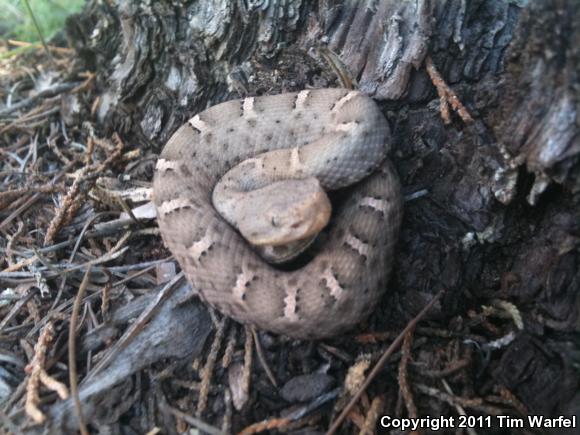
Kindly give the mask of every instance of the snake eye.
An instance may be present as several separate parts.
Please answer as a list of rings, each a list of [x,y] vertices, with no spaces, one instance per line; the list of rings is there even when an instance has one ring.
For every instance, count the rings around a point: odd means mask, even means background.
[[[279,224],[276,219],[277,218],[273,217],[271,219],[271,225],[274,227],[278,227],[279,225]]]

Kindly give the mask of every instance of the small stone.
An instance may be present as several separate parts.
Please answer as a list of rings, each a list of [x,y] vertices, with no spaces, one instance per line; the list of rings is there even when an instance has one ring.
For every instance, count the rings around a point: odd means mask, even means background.
[[[328,375],[320,373],[313,374],[301,375],[291,379],[285,384],[281,390],[281,394],[284,399],[289,402],[305,402],[313,399],[328,391],[335,383],[334,378]]]

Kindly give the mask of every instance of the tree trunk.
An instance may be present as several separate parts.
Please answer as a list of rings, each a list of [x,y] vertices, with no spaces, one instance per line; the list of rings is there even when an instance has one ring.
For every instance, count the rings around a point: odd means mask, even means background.
[[[531,2],[492,0],[397,1],[213,0],[181,2],[120,0],[114,8],[108,2],[90,1],[83,13],[67,22],[68,35],[79,54],[80,66],[96,71],[100,98],[96,114],[102,132],[118,132],[128,144],[157,153],[176,129],[197,112],[226,99],[303,89],[340,86],[339,75],[378,101],[394,131],[392,157],[403,184],[406,202],[398,256],[388,293],[363,331],[399,331],[440,289],[446,292],[416,333],[407,382],[421,416],[456,415],[456,406],[465,406],[468,414],[500,411],[518,417],[523,412],[546,415],[580,414],[580,397],[578,393],[580,278],[580,146],[578,101],[580,94],[580,10],[575,1]],[[294,346],[263,335],[267,359],[281,382],[315,370],[327,360],[336,379],[341,380],[357,355],[369,351],[369,345],[337,338],[333,354],[324,346],[298,345],[301,357],[289,357]],[[146,396],[147,406],[137,398],[125,415],[135,416],[148,406],[148,420],[174,433],[173,416],[165,409],[166,401],[190,415],[196,413],[186,391],[177,390],[168,379]],[[251,386],[253,405],[234,412],[233,432],[254,422],[277,415],[285,405],[256,368]],[[475,121],[469,123],[453,112],[450,125],[445,125],[440,112],[440,99],[425,66],[428,56]],[[390,362],[368,392],[370,398],[383,397],[383,415],[411,415],[399,406],[396,362]],[[503,398],[503,402],[482,399],[481,407],[450,399],[452,404],[424,393],[426,384],[444,392],[438,377],[460,360],[468,361],[467,367],[444,376],[457,398]],[[218,390],[202,419],[219,427],[226,410],[222,387],[228,384],[225,374],[219,371],[213,374]],[[96,403],[97,394],[82,394],[87,419],[94,423],[112,420],[114,400]],[[71,403],[52,407],[53,430],[77,427]],[[326,429],[334,415],[328,407],[312,425],[312,431]],[[164,356],[140,348],[142,361],[151,364]],[[82,391],[104,391],[105,385],[87,382]],[[138,432],[152,429],[144,421],[131,423]],[[344,434],[353,431],[353,423],[344,423]],[[121,364],[122,353],[111,367]]]

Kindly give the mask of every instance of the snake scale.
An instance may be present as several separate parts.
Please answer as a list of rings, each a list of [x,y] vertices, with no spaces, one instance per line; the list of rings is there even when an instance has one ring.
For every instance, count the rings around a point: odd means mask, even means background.
[[[203,300],[227,316],[262,329],[300,339],[316,339],[334,336],[356,326],[375,308],[386,287],[392,265],[402,212],[402,203],[399,182],[395,171],[387,156],[391,136],[386,120],[372,99],[357,91],[345,89],[320,89],[228,101],[214,106],[196,115],[178,129],[166,144],[158,160],[154,180],[154,199],[162,238]],[[345,188],[338,196],[329,225],[319,236],[313,247],[310,261],[295,270],[285,270],[266,262],[254,247],[215,208],[217,184],[227,200],[230,191],[240,194],[257,189],[267,190],[279,203],[293,196],[300,184],[286,184],[285,180],[300,182],[305,179],[313,180],[327,191]],[[241,219],[251,223],[261,221],[277,226],[276,216],[260,210],[258,203],[242,200],[247,205]]]

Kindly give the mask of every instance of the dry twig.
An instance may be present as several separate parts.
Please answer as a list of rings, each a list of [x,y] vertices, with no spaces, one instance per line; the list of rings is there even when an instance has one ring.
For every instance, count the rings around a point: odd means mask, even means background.
[[[288,427],[293,422],[300,420],[314,410],[331,400],[333,400],[338,396],[340,389],[337,388],[320,396],[308,404],[300,408],[283,418],[274,418],[261,421],[248,426],[238,433],[238,435],[251,435],[266,431],[270,431],[274,429],[279,429]]]
[[[120,140],[119,136],[115,133],[112,138],[116,145],[115,149],[111,155],[102,163],[85,166],[79,173],[64,199],[61,206],[53,218],[47,230],[44,241],[44,246],[52,244],[56,234],[63,225],[70,221],[82,204],[82,200],[95,182],[96,178],[110,167],[122,154],[124,143]],[[81,193],[81,188],[84,182],[88,182],[89,186]]]
[[[388,359],[400,345],[403,340],[405,334],[409,331],[415,328],[418,322],[441,297],[444,292],[440,290],[432,299],[419,313],[418,315],[409,322],[405,328],[386,350],[373,369],[360,389],[351,400],[331,426],[326,435],[331,435],[335,433],[358,400],[381,370]]]
[[[413,337],[413,330],[409,330],[405,335],[402,347],[402,356],[399,365],[398,377],[400,390],[408,413],[409,418],[417,418],[418,414],[416,406],[414,402],[412,392],[408,380],[408,372],[407,370],[409,362],[411,358],[411,352]]]
[[[436,68],[430,56],[427,56],[426,61],[426,68],[432,82],[436,88],[440,99],[440,107],[441,115],[445,124],[449,124],[451,121],[449,111],[449,104],[465,123],[472,123],[473,119],[467,110],[463,105],[455,93],[445,82]]]
[[[427,386],[423,384],[415,384],[416,389],[423,393],[436,398],[441,401],[445,402],[452,406],[460,405],[465,408],[469,408],[490,415],[499,415],[503,414],[503,410],[499,408],[486,404],[482,398],[465,398],[446,393],[435,388]]]
[[[201,372],[201,384],[199,397],[197,407],[196,414],[198,417],[202,415],[206,408],[211,382],[211,378],[219,350],[221,347],[223,340],[227,323],[227,318],[224,317],[219,321],[213,342],[212,343],[209,354],[207,358],[206,363]]]
[[[361,429],[358,435],[374,435],[377,423],[377,421],[383,407],[384,399],[380,396],[376,396],[373,400],[369,409],[366,415],[365,420]]]
[[[176,417],[181,419],[187,422],[191,426],[211,435],[226,435],[222,431],[206,423],[201,420],[183,412],[170,406],[166,404],[161,405]]]
[[[62,400],[68,399],[68,391],[65,385],[49,376],[46,372],[45,367],[47,349],[54,337],[54,325],[49,321],[41,332],[37,343],[34,349],[35,354],[30,364],[26,367],[26,371],[30,374],[26,389],[25,413],[33,419],[35,423],[40,424],[46,420],[44,413],[40,410],[38,406],[40,402],[39,392],[39,388],[42,383],[49,389],[56,392]]]
[[[88,432],[82,411],[78,388],[78,375],[76,363],[76,344],[77,322],[82,301],[88,284],[90,273],[90,266],[86,272],[76,295],[70,320],[68,343],[69,380],[70,384],[71,392],[80,429],[82,435],[88,435]]]
[[[253,361],[253,343],[257,342],[256,337],[253,333],[255,331],[250,332],[250,327],[245,326],[245,338],[246,336],[244,347],[244,362],[242,376],[242,387],[248,398],[249,397],[250,389],[251,374]]]
[[[236,332],[236,328],[231,328],[227,340],[226,349],[225,347],[224,353],[221,364],[223,368],[227,368],[230,366],[235,348],[237,335]]]
[[[450,387],[448,383],[443,378],[441,381],[444,387],[448,394],[453,394],[453,392]],[[459,415],[464,416],[468,415],[467,414],[463,408],[458,404],[454,406]],[[469,435],[477,435],[477,434],[473,428],[467,426],[466,431]]]

